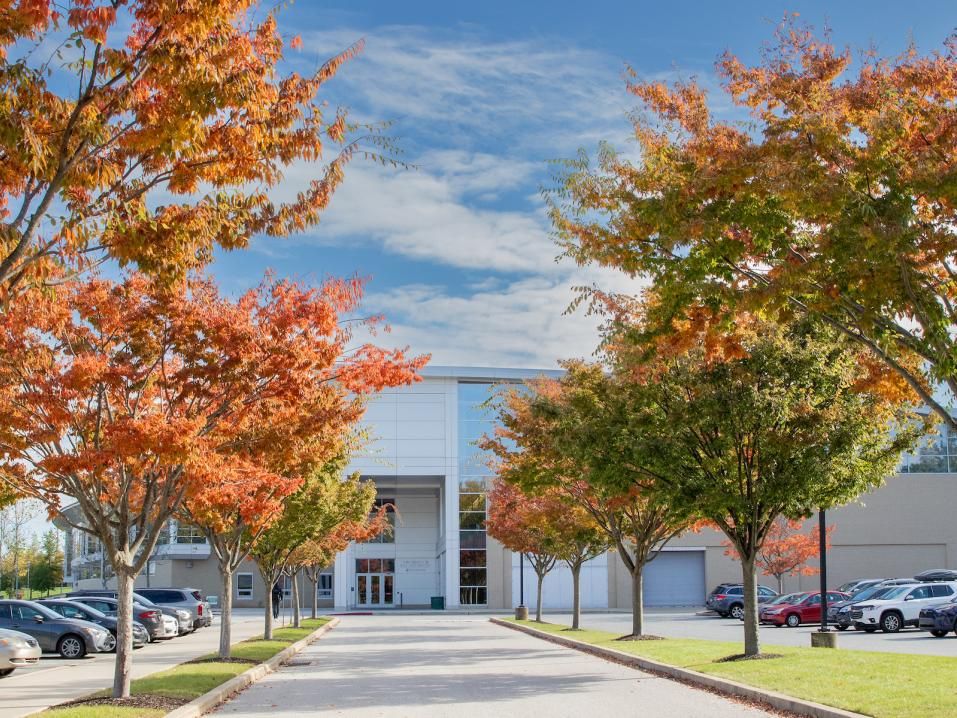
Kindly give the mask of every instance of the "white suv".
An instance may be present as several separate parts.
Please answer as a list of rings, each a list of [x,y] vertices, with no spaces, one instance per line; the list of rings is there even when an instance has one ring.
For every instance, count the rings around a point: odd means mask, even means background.
[[[900,586],[883,595],[880,599],[864,601],[851,607],[851,618],[856,628],[869,632],[874,632],[879,628],[883,631],[889,633],[897,632],[906,626],[918,626],[920,610],[926,606],[942,603],[957,594],[957,582],[934,582]]]

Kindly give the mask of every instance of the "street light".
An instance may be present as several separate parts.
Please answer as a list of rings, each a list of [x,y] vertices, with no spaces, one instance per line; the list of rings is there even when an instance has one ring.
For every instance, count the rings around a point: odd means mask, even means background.
[[[827,614],[828,610],[827,585],[827,539],[825,511],[822,507],[819,511],[819,537],[820,571],[821,623],[819,629],[811,634],[811,647],[837,648],[837,632],[829,631]]]
[[[515,610],[515,616],[517,620],[528,620],[528,609],[525,605],[524,598],[524,553],[519,551],[520,563],[520,574],[519,578],[520,582],[520,604]]]

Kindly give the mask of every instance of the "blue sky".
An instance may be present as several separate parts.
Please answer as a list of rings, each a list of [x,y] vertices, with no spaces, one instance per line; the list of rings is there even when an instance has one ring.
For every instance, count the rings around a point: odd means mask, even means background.
[[[328,85],[325,99],[348,108],[355,119],[392,121],[391,131],[414,170],[387,169],[360,162],[350,166],[345,182],[319,226],[302,236],[285,240],[256,240],[247,251],[220,254],[212,270],[226,290],[236,291],[256,283],[265,269],[306,280],[353,273],[370,277],[366,309],[385,314],[394,331],[381,340],[433,354],[433,363],[551,368],[559,358],[589,356],[596,343],[594,320],[581,313],[564,315],[576,285],[596,283],[620,291],[637,286],[617,274],[558,263],[539,191],[551,176],[548,160],[573,156],[580,147],[592,152],[603,139],[624,151],[630,150],[627,114],[635,105],[624,91],[623,68],[630,64],[643,78],[697,78],[714,86],[713,62],[726,49],[753,61],[785,12],[795,12],[817,29],[830,26],[835,43],[859,48],[874,45],[881,54],[897,54],[912,40],[923,53],[939,48],[957,25],[957,7],[952,0],[924,0],[920,3],[843,1],[839,2],[569,2],[378,2],[363,0],[336,3],[302,0],[282,8],[278,16],[283,33],[302,36],[304,48],[289,59],[289,67],[305,71],[362,37],[366,50]],[[296,167],[287,176],[290,189],[307,180],[315,168]]]

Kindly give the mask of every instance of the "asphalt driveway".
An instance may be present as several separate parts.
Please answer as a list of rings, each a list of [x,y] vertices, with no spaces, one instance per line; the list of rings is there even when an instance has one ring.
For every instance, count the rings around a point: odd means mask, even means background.
[[[415,615],[401,614],[343,617],[341,625],[304,651],[291,664],[263,679],[220,708],[217,715],[236,717],[288,716],[409,717],[417,718],[511,716],[553,718],[614,715],[665,718],[760,718],[770,714],[715,695],[612,663],[491,624],[486,617],[443,614]]]

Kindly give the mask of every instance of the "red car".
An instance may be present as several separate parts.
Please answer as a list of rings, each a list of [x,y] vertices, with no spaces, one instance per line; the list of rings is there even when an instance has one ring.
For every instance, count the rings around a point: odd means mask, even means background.
[[[821,603],[820,592],[810,592],[806,593],[792,594],[791,600],[761,607],[759,614],[760,624],[770,624],[780,627],[786,625],[790,627],[796,627],[803,623],[818,623],[821,619]],[[846,600],[850,595],[841,592],[831,591],[827,594],[829,603]]]

